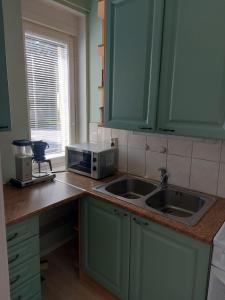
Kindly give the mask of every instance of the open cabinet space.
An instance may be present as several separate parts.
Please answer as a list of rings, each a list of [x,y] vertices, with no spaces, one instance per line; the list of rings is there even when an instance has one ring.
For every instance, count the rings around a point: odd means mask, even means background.
[[[73,240],[55,250],[43,258],[48,261],[48,267],[42,274],[44,278],[42,285],[43,296],[43,300],[86,300],[84,299],[93,300],[105,300],[105,297],[103,296],[90,286],[81,282],[79,279],[78,274],[75,267],[75,250],[75,241]]]

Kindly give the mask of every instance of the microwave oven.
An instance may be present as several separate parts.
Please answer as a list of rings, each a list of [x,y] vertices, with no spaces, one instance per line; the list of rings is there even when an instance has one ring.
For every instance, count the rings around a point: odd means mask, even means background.
[[[118,148],[111,148],[101,144],[85,143],[72,145],[66,147],[66,164],[67,170],[96,179],[100,179],[114,174],[117,170],[118,158]]]

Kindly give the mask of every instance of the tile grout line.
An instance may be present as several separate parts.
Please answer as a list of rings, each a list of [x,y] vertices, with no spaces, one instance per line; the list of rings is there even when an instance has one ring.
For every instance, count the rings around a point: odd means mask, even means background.
[[[192,143],[191,156],[190,170],[189,177],[189,186],[188,186],[190,190],[191,186],[191,178],[192,168],[193,158],[193,154],[194,142],[192,139]]]

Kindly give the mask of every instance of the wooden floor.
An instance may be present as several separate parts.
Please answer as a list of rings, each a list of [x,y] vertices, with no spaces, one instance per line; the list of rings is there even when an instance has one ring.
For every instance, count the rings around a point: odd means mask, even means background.
[[[81,284],[75,271],[74,265],[73,260],[74,262],[73,244],[69,243],[58,249],[53,252],[45,257],[48,261],[48,269],[42,273],[44,276],[45,280],[42,284],[43,296],[43,300],[106,300],[101,295],[96,292],[93,288],[85,284]]]

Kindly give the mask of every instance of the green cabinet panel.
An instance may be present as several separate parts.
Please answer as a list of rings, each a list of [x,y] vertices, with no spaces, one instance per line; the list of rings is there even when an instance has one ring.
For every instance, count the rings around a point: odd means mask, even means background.
[[[31,300],[42,300],[42,297],[40,292],[39,294],[37,294],[30,299]]]
[[[225,4],[224,0],[187,0],[165,0],[165,7],[163,37],[162,64],[161,71],[159,101],[158,122],[158,128],[169,130],[175,130],[174,134],[218,138],[225,138],[225,63]]]
[[[166,300],[170,299],[175,300],[205,300],[206,296],[210,251],[210,246],[200,242],[162,226],[148,221],[135,216],[131,220],[131,251],[130,284],[130,300]]]
[[[30,280],[16,288],[11,292],[11,300],[35,300],[33,299],[41,300],[41,296],[40,292],[41,290],[40,275],[37,275]]]
[[[110,0],[106,2],[106,55],[105,108],[105,127],[152,131],[155,127],[156,115],[156,107],[158,92],[158,85],[162,34],[163,12],[163,0]]]
[[[82,240],[82,267],[84,271],[92,277],[99,283],[119,297],[124,300],[128,299],[129,267],[130,232],[130,217],[126,212],[110,204],[91,198],[86,198],[81,202],[82,222],[82,232],[81,236]]]
[[[33,257],[34,256],[39,255],[40,250],[39,247],[39,237],[38,235],[31,238],[17,244],[17,245],[8,248],[8,259],[9,269],[11,269],[20,264]]]
[[[0,131],[7,131],[11,129],[10,114],[9,100],[8,85],[7,75],[6,60],[5,49],[4,28],[3,15],[2,0],[0,0],[0,64],[1,68],[0,75]]]
[[[38,275],[40,272],[40,259],[39,255],[38,255],[27,261],[15,267],[10,269],[9,271],[10,283],[10,287],[12,291],[15,287],[16,288],[30,279],[36,275]]]
[[[38,235],[39,231],[39,221],[38,217],[32,217],[34,218],[27,219],[18,223],[11,225],[7,226],[7,230],[6,232],[7,238],[7,242],[8,248],[15,245],[20,242],[25,240],[35,235]]]

